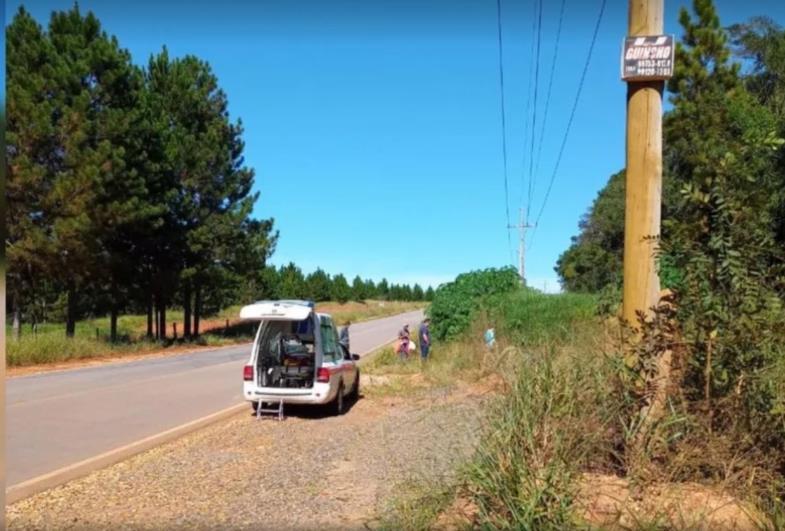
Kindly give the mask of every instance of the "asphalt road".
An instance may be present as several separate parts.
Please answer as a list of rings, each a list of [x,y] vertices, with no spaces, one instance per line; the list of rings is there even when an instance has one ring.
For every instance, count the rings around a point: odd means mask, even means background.
[[[7,486],[13,485],[219,411],[242,401],[242,367],[250,353],[250,344],[153,359],[111,363],[91,367],[12,378],[6,381]],[[422,318],[422,311],[417,311],[352,325],[350,329],[351,351],[363,355],[392,340],[404,323],[417,324]]]

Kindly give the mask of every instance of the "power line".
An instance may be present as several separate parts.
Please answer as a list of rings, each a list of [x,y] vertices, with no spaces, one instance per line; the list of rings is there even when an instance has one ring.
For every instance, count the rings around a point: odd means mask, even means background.
[[[555,75],[556,63],[558,55],[561,31],[562,29],[566,0],[562,0],[561,3],[557,28],[550,72],[544,113],[540,135],[537,157],[535,167],[535,175],[539,174],[541,156],[548,118],[553,83]]]
[[[531,247],[539,221],[546,206],[564,151],[569,135],[581,94],[597,37],[602,20],[607,0],[602,0],[590,45],[577,90],[565,132],[558,154],[556,161],[543,202],[536,218],[535,225],[530,242]]]
[[[529,67],[526,105],[524,113],[524,135],[522,144],[523,148],[523,154],[521,164],[521,187],[519,199],[519,203],[522,205],[524,201],[524,193],[526,190],[526,146],[528,142],[529,134],[529,122],[528,117],[530,113],[532,96],[532,82],[534,66],[534,59],[536,39],[537,0],[532,0],[533,11],[531,33],[531,45],[529,57]]]
[[[527,206],[526,210],[527,214],[526,222],[528,223],[528,215],[531,205],[535,175],[533,174],[534,164],[534,151],[536,131],[537,115],[537,106],[539,82],[539,69],[541,41],[542,17],[542,0],[539,0],[537,23],[536,54],[535,59],[534,93],[532,119],[529,159],[529,176],[528,185]]]
[[[504,79],[503,54],[502,29],[501,4],[501,0],[497,0],[497,21],[498,35],[500,90],[502,137],[503,170],[504,178],[505,208],[507,227],[510,225],[509,202],[508,171],[506,133],[506,121],[505,102]],[[511,239],[509,227],[506,229],[511,262],[513,261]]]

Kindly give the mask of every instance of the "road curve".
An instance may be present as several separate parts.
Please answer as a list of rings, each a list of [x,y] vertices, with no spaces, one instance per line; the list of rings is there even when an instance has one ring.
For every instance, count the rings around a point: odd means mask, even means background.
[[[110,363],[103,365],[13,378],[6,381],[7,485],[12,486],[18,483],[222,410],[242,400],[242,365],[248,358],[250,346],[245,344],[170,357]],[[363,355],[392,340],[404,323],[417,324],[422,318],[422,311],[417,311],[355,324],[350,327],[351,351]]]

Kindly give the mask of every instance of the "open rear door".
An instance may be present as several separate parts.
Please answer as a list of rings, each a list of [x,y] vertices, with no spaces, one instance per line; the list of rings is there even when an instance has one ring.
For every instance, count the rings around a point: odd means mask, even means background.
[[[247,320],[284,321],[302,321],[308,318],[313,311],[313,307],[312,303],[302,301],[261,301],[244,307],[240,310],[240,318]]]

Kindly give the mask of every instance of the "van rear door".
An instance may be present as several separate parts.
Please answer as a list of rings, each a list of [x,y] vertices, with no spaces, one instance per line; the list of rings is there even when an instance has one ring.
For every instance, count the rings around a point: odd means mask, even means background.
[[[311,306],[299,303],[279,301],[261,301],[244,307],[240,310],[240,318],[247,320],[273,320],[302,321],[308,318],[313,310]]]

